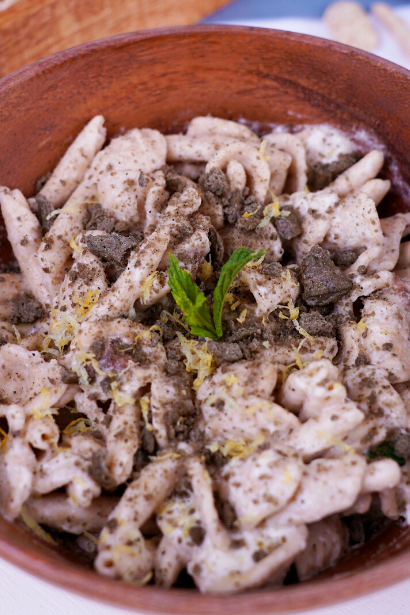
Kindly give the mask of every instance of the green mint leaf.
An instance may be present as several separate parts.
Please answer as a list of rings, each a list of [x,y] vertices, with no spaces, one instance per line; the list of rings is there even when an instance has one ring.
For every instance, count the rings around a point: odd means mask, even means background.
[[[200,292],[198,286],[193,282],[189,273],[179,267],[178,260],[171,254],[169,254],[170,261],[169,274],[169,283],[173,297],[178,306],[184,313],[186,322],[190,325],[192,334],[204,337],[210,337],[215,340],[218,338],[211,317],[204,293]]]
[[[218,282],[214,292],[214,303],[213,316],[216,332],[219,338],[221,338],[223,334],[222,325],[222,310],[225,299],[231,285],[235,278],[241,270],[248,262],[254,258],[259,258],[265,254],[266,250],[260,250],[256,253],[245,248],[235,249],[228,261],[222,268]]]
[[[396,454],[393,445],[387,442],[382,442],[374,449],[367,452],[367,457],[371,460],[381,458],[390,458],[397,462],[401,466],[405,465],[405,460],[401,457]]]

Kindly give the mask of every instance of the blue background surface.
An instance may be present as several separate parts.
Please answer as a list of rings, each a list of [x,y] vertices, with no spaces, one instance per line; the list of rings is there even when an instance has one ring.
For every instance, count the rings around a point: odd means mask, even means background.
[[[207,19],[202,23],[215,23],[248,19],[257,19],[287,17],[313,17],[318,18],[322,16],[324,10],[332,2],[328,0],[238,0]],[[393,6],[398,6],[409,4],[409,0],[392,0],[387,3]],[[364,0],[360,2],[364,7],[369,8],[375,0]]]

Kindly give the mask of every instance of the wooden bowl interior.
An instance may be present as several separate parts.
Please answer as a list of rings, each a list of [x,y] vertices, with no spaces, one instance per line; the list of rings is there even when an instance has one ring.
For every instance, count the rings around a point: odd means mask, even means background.
[[[384,214],[405,210],[410,180],[410,123],[408,116],[410,101],[410,79],[407,71],[372,56],[335,43],[304,36],[258,29],[220,26],[151,31],[119,36],[63,52],[32,65],[0,81],[0,185],[21,189],[27,197],[33,195],[37,179],[52,169],[76,134],[93,115],[100,113],[106,117],[109,137],[131,127],[152,127],[168,132],[181,130],[188,120],[196,115],[210,114],[227,118],[252,120],[266,127],[271,123],[329,123],[351,131],[365,130],[385,144],[387,167],[395,160],[395,188],[383,210]],[[132,586],[98,577],[93,571],[83,569],[34,537],[22,527],[0,519],[0,556],[43,578],[96,599],[151,612],[209,614],[215,610],[238,614],[287,612],[320,606],[375,590],[410,576],[410,530],[391,527],[362,548],[356,550],[337,566],[311,582],[277,589],[265,589],[231,597],[200,596],[196,591]],[[2,264],[7,267],[14,260],[2,226],[0,230]]]

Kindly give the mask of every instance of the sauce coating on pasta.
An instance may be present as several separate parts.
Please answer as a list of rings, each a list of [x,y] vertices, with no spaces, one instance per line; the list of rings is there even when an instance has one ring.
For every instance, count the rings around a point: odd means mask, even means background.
[[[230,593],[284,581],[292,564],[300,582],[338,561],[351,546],[369,540],[371,529],[401,517],[410,522],[410,251],[402,239],[410,232],[410,212],[380,219],[376,208],[390,189],[390,181],[378,178],[385,159],[381,150],[366,151],[333,126],[280,127],[263,137],[242,124],[213,117],[194,117],[184,134],[164,135],[155,130],[135,128],[107,143],[103,116],[97,116],[88,123],[31,200],[17,190],[0,187],[0,208],[20,271],[0,274],[1,511],[9,520],[20,519],[43,539],[63,547],[68,543],[103,576],[171,587],[185,568],[202,593]]]

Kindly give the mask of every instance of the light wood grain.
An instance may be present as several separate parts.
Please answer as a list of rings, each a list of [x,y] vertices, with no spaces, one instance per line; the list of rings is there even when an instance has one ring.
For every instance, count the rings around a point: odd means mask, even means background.
[[[230,2],[228,0],[21,0],[0,14],[0,78],[36,60],[56,52],[90,41],[121,33],[166,26],[193,24]]]

